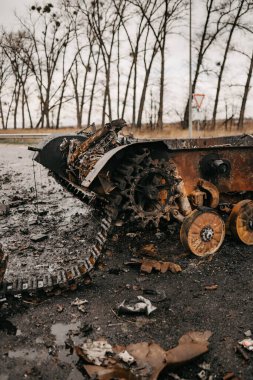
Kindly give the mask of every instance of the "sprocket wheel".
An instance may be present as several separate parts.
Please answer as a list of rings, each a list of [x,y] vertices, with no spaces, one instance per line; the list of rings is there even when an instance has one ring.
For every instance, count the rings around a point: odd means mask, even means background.
[[[140,226],[144,227],[151,223],[158,228],[161,219],[170,220],[170,212],[171,206],[175,204],[176,192],[176,187],[178,183],[175,173],[176,168],[174,164],[171,160],[161,159],[152,159],[149,148],[143,148],[142,150],[128,158],[118,170],[115,176],[115,181],[123,197],[122,209],[131,221],[136,220]]]
[[[253,245],[253,200],[243,200],[237,203],[233,208],[229,217],[228,223],[230,229],[232,233],[236,238],[242,242],[247,245]]]
[[[182,243],[185,248],[189,250],[194,254],[202,257],[213,254],[219,249],[222,244],[224,240],[225,234],[225,224],[222,218],[215,212],[211,210],[207,211],[194,210],[190,215],[185,218],[181,226],[180,234],[180,238]]]

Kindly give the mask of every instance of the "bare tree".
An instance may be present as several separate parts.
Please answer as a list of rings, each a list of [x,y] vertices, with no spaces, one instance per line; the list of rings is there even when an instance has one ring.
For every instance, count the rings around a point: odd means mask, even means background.
[[[168,34],[173,31],[173,27],[176,22],[183,17],[184,13],[185,6],[185,2],[182,0],[162,0],[154,2],[157,8],[154,12],[155,21],[159,20],[158,21],[158,25],[156,27],[154,20],[148,16],[146,10],[144,10],[139,0],[138,5],[147,21],[148,25],[151,29],[155,37],[160,53],[160,66],[161,66],[160,70],[159,103],[157,125],[158,129],[162,129],[163,124],[164,102],[165,73],[165,58],[166,42]],[[160,17],[157,17],[157,13],[160,13]]]
[[[140,46],[140,42],[144,32],[147,27],[147,23],[145,19],[145,14],[141,12],[142,13],[136,15],[134,3],[130,0],[126,0],[126,5],[128,8],[128,17],[122,17],[121,20],[122,27],[126,35],[129,44],[131,61],[129,69],[127,76],[127,81],[124,93],[123,104],[122,110],[121,117],[124,118],[126,109],[127,102],[131,80],[133,73],[133,86],[132,117],[132,126],[136,125],[137,94],[138,63],[139,54]],[[130,29],[128,23],[126,23],[130,20],[137,24],[136,32],[133,38],[130,33]],[[147,2],[144,7],[148,6]],[[114,2],[115,6],[116,8],[116,2]],[[132,4],[134,6],[131,8]]]
[[[26,125],[25,114],[25,109],[26,107],[29,117],[30,127],[33,128],[33,124],[30,106],[28,96],[28,78],[30,77],[31,73],[27,64],[27,57],[31,57],[33,49],[33,46],[27,37],[26,33],[24,31],[20,31],[16,33],[4,33],[2,43],[3,49],[6,56],[9,60],[12,71],[12,77],[14,80],[13,96],[14,108],[13,117],[14,129],[18,128],[17,127],[17,123],[18,111],[19,103],[21,106],[21,125],[24,129]]]
[[[73,26],[74,39],[74,43],[73,47],[76,52],[76,56],[71,71],[70,76],[73,86],[76,109],[77,128],[82,128],[83,118],[88,76],[91,71],[91,63],[94,47],[95,39],[85,14],[86,13],[80,12],[80,7],[78,3],[74,3],[71,7],[68,1],[64,0],[65,11]]]
[[[152,24],[155,20],[158,15],[161,5],[155,1],[151,0],[147,0],[144,4],[141,0],[133,0],[132,2],[136,7],[139,11],[143,17],[147,25],[145,32],[144,40],[143,45],[143,61],[145,73],[144,78],[141,94],[138,112],[137,125],[138,129],[141,127],[145,101],[151,69],[155,58],[158,51],[159,42],[161,35],[161,30],[158,30],[157,34],[155,39],[152,30]]]
[[[252,9],[253,3],[248,0],[240,0],[238,3],[237,0],[230,0],[235,7],[233,14],[231,18],[227,24],[230,28],[226,42],[223,57],[218,75],[218,79],[214,104],[212,120],[212,129],[215,129],[216,119],[218,106],[222,80],[225,67],[228,55],[231,45],[232,38],[236,29],[239,25],[240,20],[248,11]]]
[[[197,33],[194,39],[196,41],[195,47],[197,54],[197,59],[196,68],[194,74],[192,86],[192,93],[194,93],[196,89],[197,84],[203,63],[206,56],[210,49],[224,31],[226,29],[229,16],[232,9],[231,0],[206,0],[205,5],[206,9],[204,22],[202,27],[202,31]],[[189,98],[185,107],[184,118],[184,128],[188,128],[189,102]],[[196,42],[200,41],[199,46],[196,46]]]
[[[8,82],[11,76],[11,68],[8,57],[6,55],[3,46],[3,42],[1,39],[0,44],[0,113],[2,129],[7,129],[8,127],[8,123],[10,112],[12,105],[12,101],[8,102],[6,95],[7,90]],[[7,111],[5,111],[5,106],[7,106]]]
[[[97,82],[97,78],[99,71],[99,65],[101,53],[101,49],[99,47],[99,49],[95,54],[92,50],[92,58],[94,65],[94,75],[92,83],[91,92],[89,97],[90,99],[89,104],[88,117],[87,121],[87,125],[90,125],[91,123],[91,118],[93,106],[93,103],[95,94],[95,90]]]
[[[30,22],[20,21],[28,37],[31,41],[33,45],[33,54],[30,56],[26,55],[26,62],[34,77],[36,83],[40,101],[41,116],[37,122],[36,127],[51,127],[50,113],[54,108],[58,107],[58,120],[63,101],[63,96],[72,63],[68,64],[68,71],[65,67],[66,50],[72,37],[71,25],[65,25],[58,14],[53,11],[53,5],[50,3],[43,7],[39,6],[32,6],[30,13]],[[62,75],[57,74],[60,67],[62,70]]]
[[[108,116],[110,121],[112,119],[112,115],[111,92],[110,88],[111,78],[111,68],[113,56],[113,50],[117,35],[117,32],[120,26],[123,13],[125,9],[125,2],[121,0],[117,0],[117,9],[114,5],[114,0],[104,3],[103,3],[98,0],[93,0],[88,8],[86,3],[85,10],[89,24],[93,32],[101,51],[101,54],[103,59],[105,74],[105,86],[102,111],[102,125],[105,125],[105,118],[108,108]]]
[[[248,100],[248,96],[250,89],[250,85],[252,77],[253,67],[253,50],[250,59],[250,63],[247,76],[246,81],[244,88],[244,91],[241,104],[240,111],[239,119],[238,124],[238,129],[243,129],[244,118],[247,100]]]

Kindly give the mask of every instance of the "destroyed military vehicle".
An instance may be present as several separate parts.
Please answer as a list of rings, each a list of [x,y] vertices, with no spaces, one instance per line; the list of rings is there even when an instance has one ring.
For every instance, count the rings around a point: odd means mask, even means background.
[[[200,256],[212,254],[218,250],[223,242],[227,230],[243,243],[249,245],[253,244],[253,136],[249,135],[230,137],[181,140],[139,140],[121,137],[119,132],[125,124],[123,120],[116,120],[94,133],[55,137],[44,144],[37,154],[36,161],[51,170],[59,182],[76,196],[81,198],[84,202],[89,202],[96,196],[98,208],[102,201],[113,219],[120,218],[127,222],[134,222],[142,228],[152,224],[157,228],[162,221],[176,220],[181,223],[180,237],[182,244],[194,254]]]
[[[90,249],[89,256],[83,259],[83,263],[61,271],[56,276],[46,275],[42,278],[21,279],[12,284],[5,284],[5,291],[14,292],[36,289],[50,289],[55,286],[73,286],[92,268],[100,255],[109,230],[114,221],[119,220],[126,223],[134,223],[139,228],[158,227],[165,223],[176,221],[181,224],[180,239],[184,247],[195,255],[202,257],[216,253],[223,243],[226,233],[232,234],[236,239],[247,245],[253,245],[253,135],[214,138],[153,140],[138,140],[132,137],[124,137],[121,131],[125,124],[124,120],[115,120],[96,131],[86,133],[82,132],[75,135],[61,135],[51,138],[36,149],[35,160],[48,169],[60,184],[83,202],[93,205],[101,215],[100,231],[96,236],[95,242]]]

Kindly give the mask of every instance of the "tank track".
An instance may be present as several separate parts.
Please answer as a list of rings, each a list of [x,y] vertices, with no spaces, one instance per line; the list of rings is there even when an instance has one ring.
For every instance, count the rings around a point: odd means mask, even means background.
[[[64,189],[68,191],[77,198],[84,203],[89,204],[93,203],[92,202],[95,198],[95,194],[86,192],[83,188],[73,183],[62,177],[61,177],[55,173],[52,174],[56,182],[61,185]]]
[[[127,219],[131,222],[136,222],[139,227],[144,228],[149,224],[150,224],[157,228],[162,219],[170,221],[170,213],[169,211],[174,204],[175,200],[178,196],[177,191],[178,178],[175,165],[171,160],[159,159],[152,159],[150,150],[147,148],[143,148],[129,156],[119,168],[117,168],[114,174],[113,181],[115,183],[122,198],[120,210],[121,212],[129,214]],[[145,177],[153,174],[162,175],[170,186],[170,194],[168,200],[165,201],[163,206],[160,205],[155,207],[154,211],[145,211],[142,206],[137,203],[135,197],[136,192],[145,194],[145,185],[148,189],[148,184],[144,185],[142,189],[138,188],[138,183]]]
[[[95,242],[89,249],[89,254],[82,258],[82,261],[77,264],[65,269],[58,270],[54,275],[46,274],[40,274],[37,276],[34,275],[26,278],[20,277],[15,278],[13,281],[3,281],[0,285],[0,302],[10,296],[26,294],[35,294],[42,291],[49,293],[58,290],[72,290],[76,289],[77,285],[81,284],[86,276],[91,272],[100,256],[112,225],[112,221],[118,211],[112,206],[110,207],[105,207],[105,214],[101,220],[98,232],[94,238]],[[79,187],[58,176],[56,179],[64,188],[72,193],[75,197],[79,198],[82,202],[89,203],[93,197],[89,195]]]

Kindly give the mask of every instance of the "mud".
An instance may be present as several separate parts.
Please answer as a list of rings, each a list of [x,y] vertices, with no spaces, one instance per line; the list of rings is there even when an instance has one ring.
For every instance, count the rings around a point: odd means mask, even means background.
[[[67,380],[88,378],[79,370],[80,364],[76,355],[72,351],[71,346],[87,339],[105,338],[112,344],[126,344],[144,341],[155,341],[166,349],[175,346],[180,336],[191,330],[211,330],[213,334],[210,340],[210,351],[201,358],[180,368],[174,368],[173,373],[184,379],[197,379],[203,362],[210,364],[210,371],[206,371],[206,378],[221,379],[230,371],[240,378],[250,380],[253,376],[253,352],[248,352],[249,360],[245,360],[236,350],[237,342],[244,338],[244,331],[253,330],[252,314],[253,294],[252,272],[253,264],[253,248],[244,246],[227,236],[221,250],[211,259],[200,260],[185,252],[179,241],[179,226],[172,224],[159,231],[152,230],[139,232],[130,227],[115,227],[104,250],[104,257],[92,274],[92,284],[80,287],[76,292],[68,292],[48,298],[10,299],[0,308],[0,380],[15,379],[60,379]],[[78,259],[80,253],[85,252],[95,236],[98,223],[91,210],[62,189],[46,171],[36,163],[33,168],[32,156],[24,145],[1,145],[0,146],[0,200],[10,204],[10,214],[0,216],[0,242],[10,257],[6,277],[13,278],[18,273],[53,272],[58,268],[67,266]],[[143,256],[142,246],[151,242],[158,248],[152,259],[171,261],[181,265],[182,272],[175,274],[169,272],[163,273],[140,274],[138,266],[124,265],[132,258],[139,258]],[[117,315],[117,307],[124,299],[135,298],[139,295],[149,298],[157,309],[149,317],[142,315]],[[82,311],[70,304],[77,298],[88,301]],[[31,236],[43,234],[45,238],[34,241]],[[168,372],[161,378],[173,379]]]

